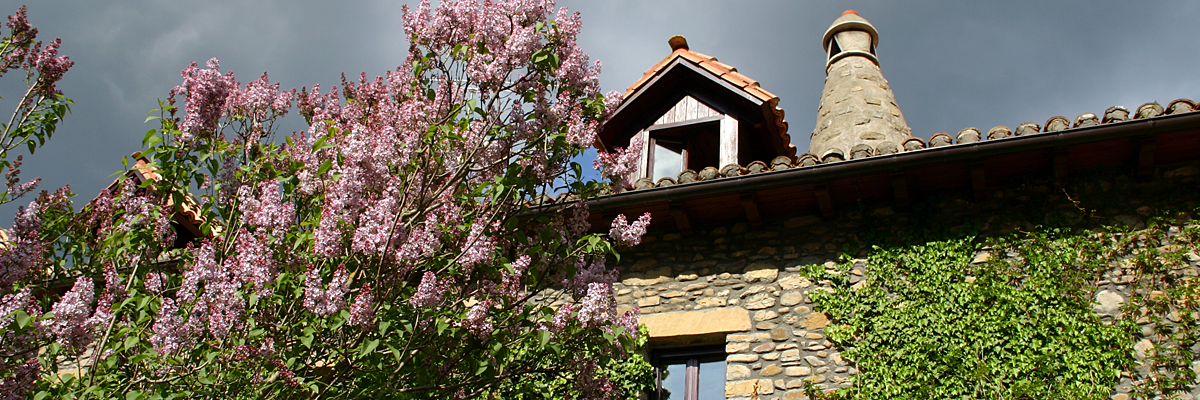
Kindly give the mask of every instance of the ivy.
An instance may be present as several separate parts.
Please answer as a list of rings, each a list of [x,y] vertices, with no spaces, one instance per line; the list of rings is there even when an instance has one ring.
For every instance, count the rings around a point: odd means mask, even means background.
[[[1186,393],[1196,380],[1196,350],[1200,345],[1197,323],[1200,286],[1189,263],[1195,261],[1200,235],[1200,222],[1182,216],[1173,220],[1154,219],[1146,228],[1107,227],[1093,231],[1041,228],[986,240],[960,235],[914,240],[871,249],[864,260],[843,256],[843,263],[828,267],[811,265],[802,272],[832,289],[810,292],[818,311],[826,312],[834,323],[826,331],[858,370],[850,387],[824,393],[808,388],[817,396],[837,399],[864,398],[928,399],[991,398],[1016,399],[1108,399],[1123,375],[1133,379],[1133,399]],[[1128,285],[1131,294],[1116,317],[1102,317],[1093,311],[1097,282],[1102,279]],[[852,269],[867,269],[862,282],[852,282]]]

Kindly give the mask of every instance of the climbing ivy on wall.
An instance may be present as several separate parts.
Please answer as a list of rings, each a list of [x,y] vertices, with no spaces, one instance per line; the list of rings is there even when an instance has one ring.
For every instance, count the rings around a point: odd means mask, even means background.
[[[1195,279],[1181,275],[1200,240],[1196,221],[1184,218],[1165,223],[1160,219],[1139,230],[1109,227],[1091,231],[1045,228],[988,239],[950,235],[873,248],[865,259],[846,258],[836,266],[814,265],[804,272],[833,290],[810,292],[818,311],[825,311],[835,323],[826,329],[831,339],[843,349],[842,356],[855,363],[858,372],[851,387],[821,395],[810,388],[810,394],[833,398],[946,399],[990,398],[1007,399],[1109,399],[1123,373],[1135,379],[1131,396],[1147,398],[1160,394],[1183,393],[1197,380],[1193,366],[1197,344],[1196,313],[1200,292]],[[1093,310],[1098,278],[1112,277],[1113,271],[1133,292],[1116,318],[1103,318]],[[851,269],[866,269],[865,280],[853,283]],[[1135,357],[1135,343],[1151,344]]]

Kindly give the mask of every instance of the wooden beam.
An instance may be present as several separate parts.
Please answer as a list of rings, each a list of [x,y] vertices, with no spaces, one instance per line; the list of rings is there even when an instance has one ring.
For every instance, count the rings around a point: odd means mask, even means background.
[[[904,174],[896,174],[891,177],[891,181],[894,197],[898,210],[903,211],[908,211],[911,205],[907,185],[907,180]]]
[[[976,162],[969,165],[973,192],[976,200],[986,200],[986,174],[982,162]]]
[[[1137,158],[1136,177],[1139,182],[1147,182],[1153,180],[1154,176],[1155,160],[1155,154],[1157,146],[1155,138],[1153,135],[1141,138],[1136,142],[1137,146]]]
[[[1068,154],[1065,148],[1057,148],[1052,150],[1052,159],[1054,176],[1057,184],[1061,186],[1067,184],[1069,179],[1069,171],[1070,167]]]
[[[720,141],[719,156],[719,164],[715,167],[720,168],[726,165],[733,164],[739,164],[738,148],[739,148],[738,136],[739,129],[738,127],[739,121],[731,116],[722,114],[720,122],[720,132],[719,137]]]
[[[758,228],[762,226],[763,222],[761,216],[757,202],[752,194],[743,194],[741,197],[741,203],[745,211],[747,217],[752,227]]]
[[[836,213],[832,201],[828,186],[827,184],[820,184],[815,187],[815,194],[821,211],[823,216],[826,220],[832,220],[836,218]]]
[[[641,143],[642,147],[638,160],[638,167],[633,176],[629,178],[629,182],[634,182],[643,177],[652,177],[654,168],[650,165],[653,148],[653,144],[649,141],[649,136],[646,130],[641,130],[631,139],[631,143],[636,141]]]
[[[670,211],[675,220],[679,230],[686,235],[692,235],[692,227],[686,210],[681,203],[670,203],[669,206]]]

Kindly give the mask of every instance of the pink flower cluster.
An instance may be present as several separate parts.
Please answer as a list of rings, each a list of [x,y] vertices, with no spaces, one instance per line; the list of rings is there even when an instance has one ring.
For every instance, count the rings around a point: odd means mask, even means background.
[[[601,171],[602,176],[612,181],[611,186],[616,193],[627,189],[631,187],[629,178],[637,169],[637,163],[641,155],[642,147],[642,142],[635,137],[625,149],[615,148],[613,153],[599,153],[593,164],[594,168]]]
[[[349,292],[348,281],[348,275],[344,264],[337,267],[326,289],[320,274],[320,267],[310,266],[306,275],[303,305],[306,309],[320,316],[327,316],[338,312],[345,308],[345,296]]]
[[[624,328],[624,332],[636,338],[640,335],[639,328],[640,307],[634,306],[631,310],[627,311],[617,320],[615,325]]]
[[[374,319],[374,297],[372,293],[370,283],[363,284],[349,310],[350,316],[347,322],[353,326],[357,326],[365,328],[372,326]]]
[[[412,306],[418,308],[426,308],[436,306],[441,302],[443,295],[448,287],[448,281],[439,281],[434,271],[426,271],[423,275],[416,291],[409,301]]]
[[[488,309],[494,305],[493,300],[484,300],[473,305],[469,310],[465,319],[461,322],[461,326],[466,329],[472,334],[481,339],[486,339],[491,335],[493,328],[488,316]]]
[[[560,306],[553,317],[550,326],[552,332],[562,332],[565,327],[571,322],[574,311],[574,304],[568,302]]]
[[[52,317],[44,323],[43,327],[50,333],[56,337],[59,342],[66,346],[78,349],[82,348],[94,340],[96,321],[90,318],[93,313],[91,305],[94,300],[94,284],[91,278],[85,277],[78,277],[73,287],[51,308]]]
[[[182,350],[190,348],[194,345],[194,336],[195,324],[187,324],[175,302],[170,298],[162,298],[158,314],[151,328],[153,333],[149,339],[155,350],[163,355],[176,355]]]
[[[69,56],[58,56],[58,49],[61,45],[61,39],[56,38],[48,44],[44,48],[39,50],[36,44],[29,54],[31,60],[27,61],[40,73],[35,88],[43,95],[48,96],[59,93],[56,87],[56,82],[60,81],[69,68],[73,66],[74,62],[69,60]]]
[[[20,168],[23,163],[23,157],[19,154],[16,159],[12,161],[8,168],[8,172],[5,173],[5,181],[7,189],[4,195],[0,195],[0,201],[10,201],[16,198],[21,197],[35,189],[40,182],[41,178],[35,178],[29,181],[22,183],[19,182]]]
[[[477,220],[472,226],[471,230],[464,243],[461,249],[461,255],[459,259],[459,263],[468,269],[483,263],[491,262],[496,242],[494,238],[499,229],[494,229],[489,232],[485,232],[487,224]],[[498,224],[494,224],[492,228],[498,228]]]
[[[522,280],[528,267],[531,265],[532,259],[529,255],[522,255],[511,263],[511,271],[505,270],[501,272],[501,281],[497,291],[500,295],[510,299],[516,298],[522,287]]]
[[[181,133],[180,140],[187,143],[196,138],[223,138],[221,131],[222,118],[228,118],[230,122],[237,121],[241,126],[240,134],[245,142],[255,142],[271,133],[269,124],[275,119],[286,114],[290,108],[292,99],[296,96],[295,91],[279,91],[279,84],[269,84],[265,73],[257,80],[250,83],[243,89],[232,73],[221,74],[219,70],[219,60],[212,58],[206,64],[207,68],[198,68],[194,62],[182,71],[183,83],[171,90],[169,101],[174,105],[177,94],[185,98],[185,116],[180,127]]]
[[[201,320],[206,320],[209,333],[218,338],[225,337],[231,330],[240,326],[243,311],[247,303],[243,290],[254,291],[260,298],[272,294],[271,284],[275,281],[276,265],[273,252],[262,239],[241,228],[237,233],[234,246],[238,253],[219,259],[216,242],[206,239],[197,250],[195,260],[185,267],[182,284],[177,296],[182,304],[193,304],[189,321],[196,327]]]
[[[27,11],[25,6],[21,6],[14,15],[9,15],[8,20],[5,24],[9,29],[9,45],[13,47],[13,52],[5,55],[0,73],[19,66],[25,59],[27,51],[26,47],[35,39],[38,32],[27,20]]]
[[[632,223],[627,222],[625,215],[620,213],[614,220],[609,235],[619,246],[635,246],[641,243],[641,237],[645,234],[651,219],[651,215],[648,211]]]
[[[261,182],[257,187],[249,185],[243,185],[238,190],[239,210],[245,218],[246,223],[255,227],[257,236],[264,237],[269,234],[279,240],[295,222],[295,206],[289,202],[285,204],[282,200],[282,194],[278,183],[272,180]]]
[[[15,320],[15,313],[19,310],[24,310],[27,315],[36,316],[42,314],[40,307],[27,286],[16,291],[0,296],[0,326],[10,327]],[[34,329],[21,333],[10,331],[0,335],[0,356],[7,356],[13,354],[19,354],[31,351],[40,345],[36,340],[41,334],[35,325]],[[12,365],[6,365],[4,358],[0,357],[0,373],[13,367]]]
[[[185,110],[185,117],[180,128],[182,132],[181,140],[187,142],[194,138],[201,138],[216,134],[218,130],[218,123],[224,112],[225,103],[231,91],[235,89],[237,84],[231,71],[223,76],[219,71],[219,60],[212,58],[207,62],[207,69],[199,69],[194,61],[180,73],[185,81],[170,92],[170,101],[174,104],[176,95],[184,94],[186,103]]]
[[[613,296],[611,284],[596,282],[589,284],[586,296],[580,300],[581,307],[578,312],[577,319],[586,327],[599,327],[611,321],[615,314],[615,309],[616,305]]]
[[[576,272],[572,277],[563,280],[562,285],[577,298],[581,298],[589,292],[591,285],[597,283],[610,284],[618,279],[619,271],[615,268],[608,268],[604,257],[595,257],[590,263],[586,257],[580,257],[575,264]]]
[[[175,232],[171,225],[172,210],[163,206],[163,201],[148,193],[148,190],[138,188],[136,184],[130,181],[121,182],[119,193],[111,201],[111,211],[113,215],[101,215],[105,220],[101,228],[109,228],[116,231],[127,232],[142,229],[150,229],[165,245],[173,242],[175,238]],[[113,216],[119,217],[117,225],[111,225]],[[98,235],[105,235],[103,231]]]
[[[61,40],[56,38],[49,43],[43,48],[41,42],[35,42],[38,30],[29,23],[25,6],[21,6],[14,15],[9,16],[6,25],[9,29],[9,34],[3,49],[0,49],[0,75],[11,69],[18,68],[24,68],[31,77],[37,75],[31,81],[32,91],[39,96],[51,96],[59,93],[55,85],[74,64],[68,57],[58,55],[58,50],[61,45]],[[20,107],[27,107],[34,99],[26,98]]]
[[[566,219],[566,229],[569,233],[571,238],[580,238],[591,229],[589,205],[587,200],[584,199],[577,202],[572,209],[571,216]]]
[[[17,282],[35,278],[43,272],[47,262],[47,244],[41,237],[41,230],[44,224],[43,217],[48,214],[63,213],[70,209],[69,186],[65,186],[52,193],[43,191],[41,195],[27,206],[19,207],[10,235],[0,246],[0,287],[6,288]]]

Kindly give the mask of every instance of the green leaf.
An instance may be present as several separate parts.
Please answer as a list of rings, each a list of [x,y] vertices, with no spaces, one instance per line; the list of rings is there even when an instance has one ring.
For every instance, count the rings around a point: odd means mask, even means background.
[[[27,314],[24,310],[18,309],[15,314],[15,320],[19,329],[24,329],[29,326],[33,319]]]
[[[365,356],[375,351],[375,349],[379,346],[380,342],[377,338],[369,341],[365,343],[359,355],[361,357]]]
[[[319,167],[317,173],[317,175],[323,175],[331,169],[332,165],[332,160],[328,159],[322,163]]]
[[[314,331],[312,327],[307,327],[303,329],[303,334],[300,338],[302,345],[308,348],[312,348],[312,342],[314,338]]]

